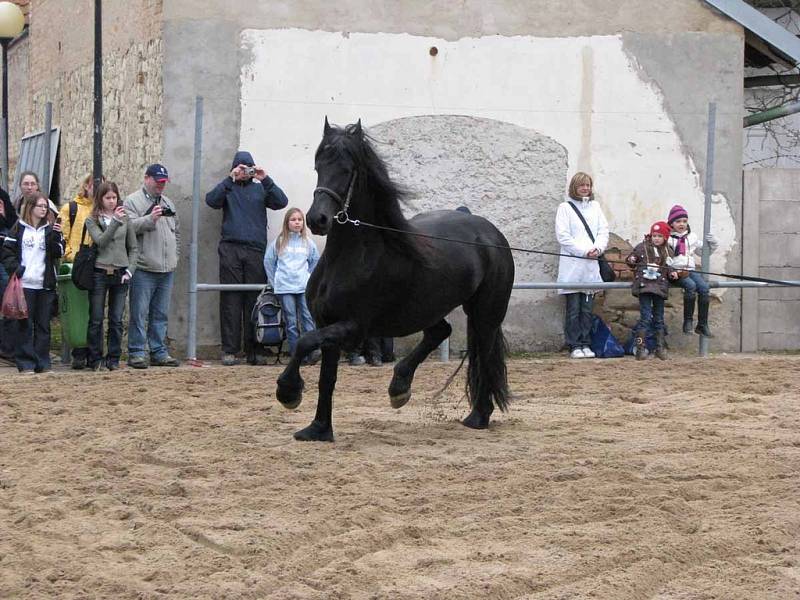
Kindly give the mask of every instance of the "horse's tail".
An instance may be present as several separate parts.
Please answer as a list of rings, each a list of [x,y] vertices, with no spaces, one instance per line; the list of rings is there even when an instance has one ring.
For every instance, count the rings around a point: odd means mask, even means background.
[[[491,404],[493,400],[498,409],[505,412],[508,408],[510,397],[507,381],[506,357],[508,353],[508,347],[500,325],[486,332],[479,333],[474,326],[474,319],[468,319],[468,355],[469,359],[466,386],[471,406],[479,409],[479,403],[488,403],[482,407],[488,415],[493,409]]]

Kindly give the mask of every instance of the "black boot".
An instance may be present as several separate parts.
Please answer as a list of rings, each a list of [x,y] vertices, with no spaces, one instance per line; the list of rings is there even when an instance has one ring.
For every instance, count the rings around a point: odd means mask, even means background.
[[[695,333],[709,337],[714,337],[712,334],[708,325],[708,319],[710,299],[709,295],[701,295],[698,299],[698,323],[695,329]]]
[[[635,355],[636,360],[644,360],[646,357],[646,351],[645,340],[646,330],[638,330],[634,332],[635,338],[634,357]]]
[[[683,334],[692,334],[693,318],[695,307],[696,299],[694,296],[689,299],[684,296],[683,325]]]
[[[668,360],[667,351],[665,345],[664,331],[656,331],[656,341],[655,356],[662,360]]]

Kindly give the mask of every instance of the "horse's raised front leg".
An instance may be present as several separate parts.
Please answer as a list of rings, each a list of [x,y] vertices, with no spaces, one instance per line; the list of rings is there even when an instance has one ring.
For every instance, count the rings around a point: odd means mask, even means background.
[[[424,330],[423,339],[407,356],[398,362],[394,368],[394,374],[389,387],[390,404],[394,408],[400,408],[408,402],[411,396],[411,387],[416,369],[423,360],[446,339],[451,335],[452,327],[443,319],[434,325]]]
[[[303,358],[318,348],[322,349],[322,365],[320,370],[319,395],[316,416],[311,425],[295,434],[296,439],[306,441],[333,441],[332,418],[332,397],[336,380],[340,348],[342,343],[358,336],[358,326],[352,322],[340,322],[305,334],[299,339],[294,353],[283,372],[278,378],[276,395],[279,401],[287,408],[296,408],[302,400],[303,381],[299,374],[299,367]]]

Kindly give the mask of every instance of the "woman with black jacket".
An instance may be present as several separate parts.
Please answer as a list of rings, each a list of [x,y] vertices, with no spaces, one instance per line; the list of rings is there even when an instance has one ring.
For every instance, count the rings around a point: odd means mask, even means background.
[[[47,215],[49,208],[48,200],[42,193],[36,193],[23,202],[18,222],[8,233],[3,243],[0,259],[9,276],[16,275],[21,281],[28,309],[28,318],[17,321],[15,329],[16,338],[15,361],[20,373],[46,372],[51,370],[49,351],[50,345],[50,322],[56,291],[56,262],[64,255],[64,244],[60,223],[48,224]]]

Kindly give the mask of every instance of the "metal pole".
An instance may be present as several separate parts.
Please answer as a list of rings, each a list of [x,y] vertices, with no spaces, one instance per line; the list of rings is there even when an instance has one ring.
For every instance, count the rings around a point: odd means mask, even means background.
[[[7,52],[10,39],[6,38],[0,38],[0,44],[2,44],[2,145],[2,181],[0,181],[0,187],[6,189],[10,192],[8,185],[10,180],[9,173],[9,155],[8,132],[8,67]]]
[[[52,103],[48,101],[45,105],[44,127],[43,150],[43,168],[41,176],[41,191],[49,198],[51,180],[50,175],[51,147],[52,113]]]
[[[710,231],[711,215],[711,202],[714,183],[715,145],[715,134],[716,102],[709,103],[708,122],[707,161],[706,167],[705,190],[705,199],[703,229],[702,266],[705,271],[709,270],[710,250],[706,240]],[[699,344],[699,355],[702,357],[708,357],[709,349],[709,339],[704,335],[700,335]],[[707,283],[709,279],[709,276],[705,274],[702,276]]]
[[[95,0],[94,29],[94,110],[93,119],[94,123],[93,148],[93,176],[95,184],[95,190],[99,185],[102,178],[102,111],[103,107],[102,96],[102,21],[101,0]]]
[[[760,124],[765,122],[794,114],[800,111],[800,102],[795,102],[769,109],[762,112],[752,114],[743,118],[743,125],[745,128]]]
[[[192,217],[190,248],[189,299],[187,356],[189,360],[196,360],[197,336],[196,332],[197,318],[197,284],[200,201],[202,133],[203,113],[203,100],[202,96],[197,96],[195,112],[195,132],[193,174]]]

